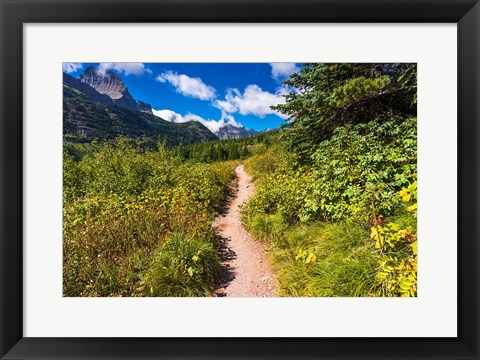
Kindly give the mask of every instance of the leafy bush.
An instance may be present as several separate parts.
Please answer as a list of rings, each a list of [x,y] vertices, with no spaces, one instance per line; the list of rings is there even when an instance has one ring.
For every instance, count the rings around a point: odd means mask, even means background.
[[[321,143],[312,156],[313,163],[312,170],[312,180],[314,184],[310,202],[318,205],[323,218],[329,220],[338,220],[350,217],[362,217],[364,221],[371,215],[372,200],[376,202],[378,212],[388,216],[397,210],[399,203],[395,193],[400,190],[401,186],[413,181],[416,176],[416,118],[409,118],[405,120],[394,117],[387,120],[378,119],[369,123],[337,128],[331,138]]]
[[[377,274],[377,279],[381,281],[382,287],[382,294],[389,296],[394,296],[411,297],[416,296],[417,290],[417,232],[416,228],[417,198],[417,184],[415,180],[397,194],[408,205],[403,216],[390,223],[379,216],[371,228],[371,238],[376,241],[375,246],[383,256],[379,262],[380,268]]]
[[[143,152],[122,140],[112,144],[103,144],[96,152],[85,155],[78,163],[66,153],[64,159],[64,202],[63,291],[65,296],[182,296],[186,294],[205,295],[212,286],[218,261],[212,241],[214,237],[211,222],[228,194],[228,184],[234,177],[235,162],[226,162],[219,164],[183,164],[160,144],[156,152]],[[189,253],[180,249],[191,249],[200,258],[194,265],[195,276],[184,280],[181,275]],[[165,264],[165,256],[179,250],[179,264],[171,262],[165,272],[154,264]],[[173,279],[183,279],[175,286],[169,287],[164,284]]]
[[[174,232],[169,238],[164,241],[154,257],[151,268],[147,271],[144,280],[151,296],[206,296],[210,294],[212,284],[219,271],[219,266],[216,252],[213,243],[203,240],[192,238],[187,238],[178,232]]]
[[[253,176],[257,183],[257,193],[246,205],[243,211],[243,219],[248,228],[259,238],[269,241],[274,255],[284,295],[297,296],[416,296],[416,118],[401,119],[395,115],[365,123],[337,127],[331,137],[319,143],[311,156],[311,161],[306,165],[299,162],[297,156],[274,147],[260,155],[251,157],[246,163],[246,168]]]
[[[385,216],[393,214],[400,206],[396,192],[416,178],[416,118],[401,119],[392,118],[384,122],[380,118],[369,123],[337,128],[331,138],[320,143],[317,150],[311,155],[312,161],[310,165],[299,165],[295,156],[278,150],[270,150],[261,155],[250,158],[246,163],[246,168],[259,183],[256,196],[247,206],[246,214],[261,212],[269,214],[280,212],[287,223],[306,222],[315,220],[334,221],[351,218],[367,221],[371,216],[372,200],[376,203],[377,211]]]

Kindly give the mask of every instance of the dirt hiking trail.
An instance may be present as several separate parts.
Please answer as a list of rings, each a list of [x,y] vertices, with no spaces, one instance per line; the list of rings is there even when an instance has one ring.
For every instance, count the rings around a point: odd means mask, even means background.
[[[221,257],[222,275],[216,286],[213,296],[241,297],[271,297],[276,296],[278,289],[277,281],[273,274],[263,245],[258,241],[254,240],[241,222],[240,209],[255,192],[255,186],[251,178],[244,170],[243,164],[235,168],[238,181],[238,189],[230,200],[224,213],[219,215],[215,220],[213,224],[219,244],[219,252]]]

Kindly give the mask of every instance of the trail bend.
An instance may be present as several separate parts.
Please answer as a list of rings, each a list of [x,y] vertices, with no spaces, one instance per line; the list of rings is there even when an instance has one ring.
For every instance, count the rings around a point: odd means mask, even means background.
[[[238,181],[238,188],[228,204],[224,213],[220,215],[214,220],[213,224],[219,243],[219,252],[221,259],[222,275],[216,286],[213,296],[242,297],[275,297],[278,290],[278,283],[273,273],[264,247],[260,242],[255,240],[242,224],[240,213],[242,207],[255,192],[255,185],[250,177],[244,170],[243,164],[235,168]]]

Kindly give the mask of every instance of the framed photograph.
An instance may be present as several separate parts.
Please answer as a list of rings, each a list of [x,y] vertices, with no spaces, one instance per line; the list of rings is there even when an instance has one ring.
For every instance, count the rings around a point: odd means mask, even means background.
[[[478,1],[268,1],[47,1],[25,2],[1,0],[1,150],[0,359],[72,358],[193,359],[226,358],[416,358],[479,359],[479,154],[480,6]]]

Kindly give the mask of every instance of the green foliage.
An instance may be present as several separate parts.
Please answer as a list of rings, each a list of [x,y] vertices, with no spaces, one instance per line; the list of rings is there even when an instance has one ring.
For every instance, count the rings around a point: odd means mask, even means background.
[[[417,285],[416,190],[417,157],[416,138],[416,64],[306,64],[284,84],[296,89],[285,96],[287,102],[272,108],[288,116],[289,122],[279,134],[284,147],[277,146],[251,158],[246,162],[246,168],[257,182],[257,195],[247,203],[243,212],[243,221],[256,236],[269,242],[281,283],[283,295],[292,296],[416,296]]]
[[[97,151],[101,148],[97,141],[87,142],[82,142],[80,143],[76,142],[64,141],[63,146],[63,152],[69,155],[76,161],[80,160],[87,154],[91,154]],[[65,134],[64,138],[71,137]],[[75,139],[73,136],[71,139]],[[71,140],[74,141],[76,140]]]
[[[386,115],[369,122],[337,127],[329,137],[316,145],[307,165],[298,160],[304,155],[286,152],[277,146],[247,160],[244,166],[253,176],[257,184],[256,196],[247,203],[242,213],[244,222],[257,238],[268,241],[280,279],[282,295],[289,296],[416,296],[417,247],[416,238],[416,175],[417,171],[416,132],[416,117],[406,118],[392,115]]]
[[[151,268],[147,270],[144,280],[150,296],[156,296],[171,297],[178,296],[182,297],[191,296],[208,296],[211,291],[211,286],[215,277],[219,272],[219,265],[214,245],[208,238],[214,237],[211,235],[206,239],[187,238],[178,232],[174,232],[171,236],[164,241],[159,249],[154,256]]]
[[[358,102],[365,101],[370,97],[377,96],[387,89],[391,81],[389,75],[385,75],[373,79],[362,76],[348,80],[342,85],[334,89],[330,98],[329,105],[335,107],[339,108],[347,106],[351,106]]]
[[[64,157],[64,259],[63,276],[65,296],[181,296],[185,294],[204,295],[212,286],[218,260],[214,249],[211,222],[227,195],[229,181],[233,180],[235,163],[227,162],[220,164],[183,164],[160,143],[156,152],[144,152],[132,146],[128,141],[120,139],[116,143],[100,145],[97,151],[84,156],[78,163],[67,153]],[[169,263],[160,269],[157,264],[166,264],[165,258],[176,251],[182,254],[176,263]],[[195,272],[186,282],[182,275],[185,263],[187,272]],[[199,259],[194,264],[188,263],[192,250]],[[176,286],[166,286],[170,282]]]
[[[288,227],[285,223],[282,216],[279,214],[255,214],[253,218],[249,223],[250,229],[256,238],[268,241],[274,241],[280,239],[284,234]]]
[[[249,216],[258,212],[267,214],[280,213],[288,224],[318,220],[325,221],[335,221],[351,218],[366,222],[371,218],[372,193],[377,206],[377,211],[385,216],[395,213],[401,205],[395,193],[404,185],[415,180],[416,174],[416,118],[411,118],[401,122],[397,117],[383,122],[376,120],[369,123],[337,128],[331,138],[320,143],[312,156],[311,166],[299,165],[297,156],[278,150],[270,150],[261,155],[253,157],[246,162],[246,168],[258,182],[256,197],[250,201],[246,207],[245,214]]]
[[[272,143],[277,136],[275,133],[269,133],[267,134],[262,134],[257,136],[241,138],[198,143],[187,145],[181,145],[173,148],[172,150],[178,158],[184,161],[191,161],[207,163],[222,161],[244,159],[256,154],[266,151],[266,143]]]
[[[382,257],[379,261],[380,268],[377,275],[377,279],[381,281],[383,294],[390,296],[415,297],[417,292],[417,235],[416,231],[417,193],[417,184],[415,180],[397,194],[405,204],[409,205],[406,210],[410,214],[395,222],[389,222],[385,220],[375,221],[371,229],[371,237],[376,243],[375,247],[380,250]],[[386,225],[382,225],[385,221]]]
[[[367,229],[354,222],[348,222],[337,224],[331,224],[316,222],[308,224],[290,228],[280,240],[274,240],[272,244],[272,251],[274,258],[274,266],[279,275],[282,296],[374,296],[380,287],[375,277],[378,266],[379,255],[373,252]]]
[[[372,193],[377,206],[377,210],[385,216],[393,214],[397,209],[399,204],[396,193],[402,186],[415,178],[417,170],[416,135],[416,118],[410,118],[404,121],[393,117],[387,120],[376,120],[368,123],[342,127],[337,128],[329,139],[322,142],[311,156],[313,161],[311,175],[314,184],[308,202],[318,205],[322,218],[329,220],[338,220],[350,217],[360,218],[365,221],[370,214]]]
[[[284,84],[297,90],[285,95],[286,103],[271,107],[285,115],[291,120],[285,127],[282,137],[289,151],[293,151],[301,155],[302,162],[308,162],[310,156],[320,142],[328,138],[333,130],[340,126],[372,121],[389,113],[402,118],[416,116],[416,64],[305,64],[299,72],[291,76]]]

